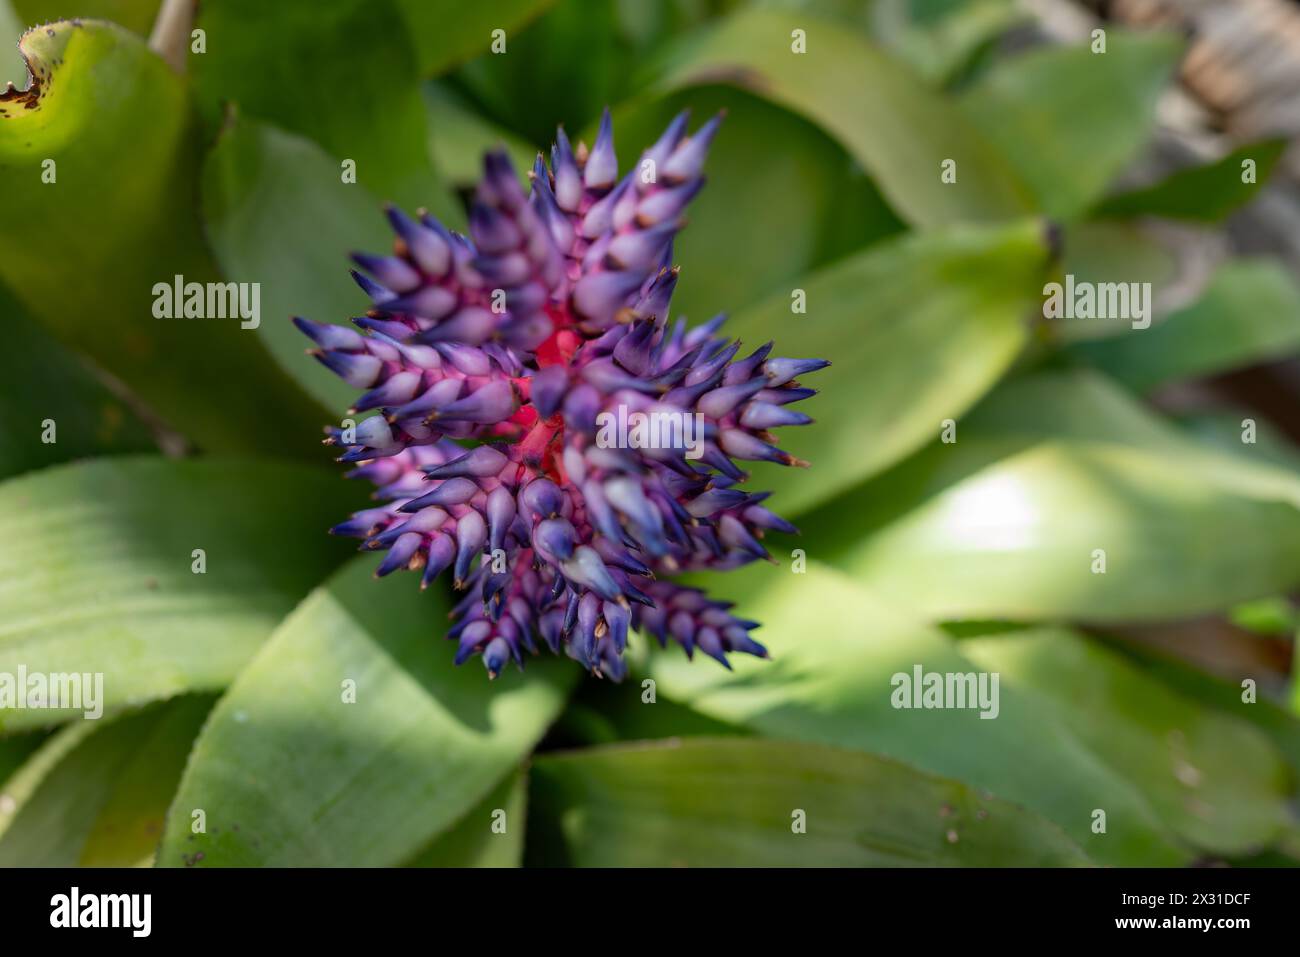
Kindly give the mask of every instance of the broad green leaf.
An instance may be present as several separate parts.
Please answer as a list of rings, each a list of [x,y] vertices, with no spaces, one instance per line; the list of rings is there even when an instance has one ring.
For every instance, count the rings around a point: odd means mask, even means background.
[[[1043,235],[1035,223],[1005,227],[967,227],[901,238],[838,263],[799,281],[806,294],[807,314],[793,314],[791,293],[782,293],[734,318],[728,331],[755,346],[769,339],[776,341],[776,354],[830,358],[834,366],[804,380],[821,393],[800,406],[818,421],[809,427],[782,430],[782,447],[813,464],[809,470],[768,467],[756,472],[755,487],[778,489],[773,506],[791,516],[850,488],[939,435],[944,419],[958,419],[1008,368],[1026,341],[1027,319],[1036,307],[1048,256]]]
[[[566,660],[534,660],[523,675],[512,671],[491,684],[479,664],[452,665],[453,645],[445,641],[448,605],[440,591],[421,592],[411,575],[372,581],[373,557],[359,558],[311,594],[278,629],[221,700],[195,746],[167,824],[158,864],[174,867],[201,851],[207,866],[392,866],[410,859],[474,808],[531,750],[557,714],[578,671]],[[207,810],[208,834],[190,834],[190,814],[195,807]]]
[[[902,763],[873,755],[801,743],[723,738],[704,738],[645,745],[624,745],[546,755],[535,762],[533,776],[534,828],[546,827],[550,833],[538,836],[559,861],[587,867],[887,866],[1085,866],[1089,859],[1052,824],[1007,802],[983,796],[965,784],[919,772]]]
[[[25,64],[16,47],[24,29],[23,22],[13,8],[10,0],[0,0],[0,52],[0,87],[10,81],[16,86],[22,86],[26,78]]]
[[[134,35],[108,23],[63,21],[26,34],[22,48],[37,78],[33,91],[0,95],[0,174],[7,186],[0,210],[0,279],[18,296],[30,315],[46,324],[58,338],[128,384],[158,416],[208,450],[255,450],[278,455],[306,455],[321,412],[279,372],[250,327],[240,318],[157,318],[157,284],[206,283],[219,279],[202,239],[195,207],[198,141],[185,84]]]
[[[672,303],[673,313],[700,322],[724,311],[733,313],[779,292],[788,306],[790,293],[810,270],[824,266],[904,228],[870,183],[836,142],[795,114],[731,87],[705,86],[627,104],[614,114],[615,139],[624,167],[629,168],[680,110],[690,108],[695,127],[722,110],[727,116],[712,145],[705,165],[706,185],[688,208],[688,223],[674,243],[674,260],[682,268]]]
[[[654,89],[665,91],[692,85],[723,82],[744,88],[804,115],[836,138],[876,182],[887,200],[902,218],[916,226],[933,226],[964,220],[1003,220],[1023,215],[1032,209],[1029,195],[1005,161],[952,103],[927,88],[909,69],[889,59],[859,35],[840,24],[800,12],[754,9],[740,12],[708,30],[681,39],[656,66]],[[946,160],[956,162],[957,182],[945,183],[940,178]],[[807,53],[792,52],[794,30],[805,31]]]
[[[800,521],[809,553],[845,570],[876,591],[936,619],[1073,617],[1094,621],[1145,620],[1200,614],[1289,588],[1300,579],[1300,478],[1267,462],[1210,450],[1168,427],[1096,376],[1048,374],[1010,383],[958,425],[956,443],[937,443]]]
[[[8,477],[22,472],[95,454],[153,451],[156,446],[148,430],[125,404],[99,381],[87,362],[71,354],[27,317],[5,289],[0,286],[0,321],[6,334],[6,351],[0,363],[5,387],[0,393],[0,477]]]
[[[394,0],[336,0],[326,4],[302,0],[219,0],[201,5],[196,26],[206,31],[207,52],[189,56],[196,97],[210,122],[215,123],[227,103],[236,103],[241,113],[267,121],[316,141],[335,159],[335,187],[341,178],[340,162],[354,161],[357,181],[389,200],[413,206],[424,205],[443,216],[455,207],[435,176],[426,149],[425,111],[419,87],[420,73],[413,38],[406,27],[403,8]],[[438,25],[432,43],[447,29]]]
[[[750,735],[755,732],[740,725],[727,723],[700,713],[658,694],[657,689],[643,687],[640,683],[630,681],[625,685],[606,682],[586,682],[570,703],[562,719],[561,728],[573,728],[572,715],[578,711],[591,716],[590,725],[598,732],[572,742],[564,741],[564,746],[679,737]]]
[[[454,76],[455,82],[475,99],[488,119],[518,131],[536,143],[550,143],[559,124],[576,131],[599,117],[604,107],[620,100],[629,92],[631,71],[627,69],[631,49],[618,30],[616,4],[611,0],[589,0],[585,3],[560,3],[515,39],[508,56],[484,55],[464,65]]]
[[[44,732],[35,731],[27,733],[0,738],[0,814],[13,812],[9,807],[13,797],[5,798],[4,784],[11,774],[25,763],[28,757],[41,746],[46,737]],[[5,825],[0,822],[0,833]],[[9,808],[9,812],[5,812],[4,808]]]
[[[0,867],[60,866],[123,867],[149,862],[161,836],[163,821],[192,743],[214,700],[209,696],[187,696],[168,702],[156,703],[138,712],[74,724],[55,734],[4,786],[15,809],[6,817],[0,810]]]
[[[1090,207],[1145,144],[1153,131],[1155,104],[1180,56],[1181,42],[1163,34],[1126,35],[1110,29],[1105,54],[1092,53],[1089,45],[1038,49],[1007,60],[994,67],[960,98],[961,110],[968,120],[1000,147],[1012,169],[1029,186],[1040,207],[1053,218],[1074,219]]]
[[[521,770],[507,775],[493,791],[461,820],[438,836],[431,845],[405,864],[410,867],[466,867],[511,868],[521,866],[524,848],[527,812],[527,773]]]
[[[945,82],[961,71],[978,51],[1015,25],[1029,18],[1029,12],[1013,0],[904,0],[875,0],[867,6],[874,35],[893,53],[913,66],[931,82]]]
[[[1189,859],[1144,798],[1141,786],[1118,775],[1067,727],[1017,688],[1000,686],[996,719],[981,718],[979,709],[895,709],[895,675],[911,676],[918,666],[925,672],[968,674],[980,671],[947,636],[894,610],[851,579],[811,560],[803,574],[765,566],[709,577],[710,590],[738,602],[738,613],[763,623],[757,636],[771,651],[771,661],[734,656],[732,673],[703,661],[690,663],[676,650],[652,655],[648,674],[657,681],[658,693],[714,718],[744,725],[766,736],[873,752],[897,759],[924,771],[956,779],[1023,806],[1055,822],[1093,861],[1116,865],[1174,865]],[[1107,809],[1107,833],[1092,833],[1093,809]]]
[[[0,792],[0,840],[2,840],[17,814],[27,803],[46,777],[70,754],[101,727],[97,720],[75,721],[56,731],[49,733],[40,732],[37,747],[29,751],[26,758],[7,777]],[[116,715],[103,720],[111,722]],[[26,737],[30,738],[34,735],[29,733]]]
[[[506,44],[505,54],[513,53],[510,45],[519,32],[527,28],[531,21],[552,6],[556,0],[496,0],[489,4],[467,4],[460,0],[396,0],[415,49],[419,72],[423,75],[438,74],[480,52],[489,50],[495,29],[504,31]]]
[[[1133,224],[1104,221],[1068,224],[1063,231],[1063,246],[1060,273],[1051,279],[1064,285],[1066,276],[1072,275],[1077,289],[1083,282],[1098,286],[1108,283],[1151,283],[1155,320],[1161,317],[1163,291],[1178,278],[1178,264],[1175,256],[1147,231]],[[1132,319],[1100,318],[1047,318],[1043,315],[1048,292],[1044,288],[1038,314],[1043,317],[1039,330],[1044,339],[1059,342],[1085,341],[1123,335],[1132,329]]]
[[[483,174],[483,156],[488,150],[501,146],[505,147],[517,170],[524,171],[531,169],[539,148],[550,142],[550,137],[535,146],[513,133],[486,120],[464,98],[445,83],[429,82],[423,86],[429,128],[428,147],[435,166],[443,180],[456,187],[475,186]]]
[[[1215,409],[1177,417],[1177,422],[1189,436],[1209,447],[1229,452],[1235,456],[1245,453],[1253,459],[1278,466],[1295,473],[1300,473],[1300,450],[1285,432],[1269,421],[1259,418],[1246,410]],[[1245,440],[1247,435],[1255,440],[1249,443]]]
[[[887,49],[890,54],[907,63],[928,81],[938,84],[948,81],[964,67],[980,49],[1028,15],[1014,0],[833,0],[755,0],[755,5],[800,13],[807,12],[824,19],[838,21],[871,37]]]
[[[1164,823],[1190,845],[1210,852],[1227,855],[1246,853],[1270,844],[1291,823],[1285,801],[1289,789],[1285,764],[1264,735],[1244,721],[1233,719],[1184,698],[1117,654],[1064,629],[1041,629],[960,642],[960,652],[982,667],[1000,673],[1002,683],[1030,693],[1039,706],[1065,724],[1117,773],[1140,784],[1144,795]]]
[[[84,19],[93,18],[111,21],[143,37],[148,37],[162,0],[55,0],[9,0],[20,19],[30,26],[74,16]]]
[[[220,688],[228,683],[285,614],[346,555],[346,547],[326,537],[326,529],[345,517],[357,494],[329,470],[245,460],[168,461],[160,458],[130,457],[98,460],[39,471],[0,483],[0,604],[0,673],[102,673],[105,705],[111,708],[170,696],[183,691]],[[81,715],[79,711],[17,708],[0,711],[0,732],[40,726]]]
[[[1132,389],[1145,392],[1169,381],[1221,373],[1259,362],[1273,360],[1300,351],[1300,287],[1287,269],[1276,261],[1236,259],[1222,265],[1197,301],[1145,329],[1133,329],[1109,339],[1076,344],[1072,351]]]
[[[297,314],[319,321],[346,323],[350,316],[363,315],[371,304],[350,277],[348,254],[354,250],[385,252],[393,243],[380,203],[362,185],[341,183],[337,165],[315,144],[265,124],[241,119],[227,125],[204,165],[202,180],[203,212],[210,240],[224,273],[234,280],[261,283],[264,319],[257,332],[271,353],[302,388],[337,415],[355,399],[355,391],[305,353],[314,345],[289,320]],[[322,422],[311,433],[319,437]]]
[[[557,125],[564,124],[571,134],[599,117],[603,108],[615,104],[638,87],[633,82],[639,53],[635,36],[621,24],[619,0],[567,0],[549,5],[545,13],[519,31],[507,30],[505,54],[488,53],[491,27],[507,27],[502,22],[483,29],[476,40],[485,53],[462,66],[452,77],[456,86],[472,96],[487,120],[513,130],[537,144],[551,144]],[[413,6],[424,0],[407,0]]]
[[[1291,767],[1293,781],[1300,781],[1300,720],[1285,709],[1285,702],[1274,702],[1257,683],[1253,695],[1247,695],[1243,682],[1226,680],[1149,645],[1133,642],[1125,642],[1117,648],[1138,662],[1147,671],[1179,694],[1227,715],[1231,720],[1248,722],[1265,734]]]
[[[1113,442],[1153,452],[1181,463],[1200,476],[1232,491],[1264,500],[1286,501],[1300,508],[1300,477],[1293,463],[1281,463],[1274,449],[1261,454],[1238,441],[1235,446],[1218,445],[1187,434],[1103,375],[1088,369],[1040,371],[1008,381],[988,395],[963,423],[1008,452],[1019,451],[1047,438],[1093,443]]]
[[[1285,139],[1273,139],[1239,146],[1218,161],[1179,170],[1148,186],[1132,189],[1107,198],[1094,209],[1094,215],[1106,217],[1156,216],[1201,222],[1218,222],[1252,199],[1268,180],[1287,143]],[[1248,160],[1254,163],[1251,180],[1247,183],[1242,165]]]

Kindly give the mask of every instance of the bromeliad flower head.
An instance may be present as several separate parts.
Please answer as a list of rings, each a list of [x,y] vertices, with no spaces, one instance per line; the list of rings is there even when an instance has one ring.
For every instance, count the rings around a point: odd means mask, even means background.
[[[593,148],[573,147],[560,129],[548,167],[539,153],[527,195],[503,152],[490,152],[469,213],[469,238],[449,231],[427,214],[416,220],[390,208],[396,239],[392,256],[355,255],[367,275],[353,274],[374,305],[352,328],[294,319],[317,346],[315,357],[362,393],[350,413],[377,413],[346,428],[329,428],[326,442],[346,449],[339,461],[359,464],[349,475],[374,482],[378,504],[331,530],[364,540],[361,548],[386,551],[377,575],[404,568],[420,572],[422,588],[446,572],[463,592],[449,636],[458,642],[457,663],[481,653],[490,676],[543,644],[616,681],[627,672],[623,652],[632,628],[727,663],[729,651],[767,656],[749,633],[758,623],[734,617],[729,605],[663,576],[694,570],[731,568],[769,556],[761,541],[766,530],[796,531],[762,504],[768,494],[747,492],[736,459],[806,465],[778,448],[770,429],[812,421],[788,406],[814,393],[794,380],[829,363],[769,357],[770,342],[741,357],[740,344],[717,336],[724,316],[692,329],[667,321],[677,274],[670,252],[686,206],[703,184],[702,165],[721,116],[686,136],[687,115],[678,116],[632,171],[619,180],[608,111]]]

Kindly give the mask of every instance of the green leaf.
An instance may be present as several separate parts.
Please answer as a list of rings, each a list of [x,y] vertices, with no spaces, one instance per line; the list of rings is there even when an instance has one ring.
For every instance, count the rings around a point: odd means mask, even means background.
[[[1089,621],[1145,620],[1196,615],[1283,590],[1300,580],[1300,483],[1295,475],[1268,463],[1208,449],[1172,430],[1097,376],[1045,375],[1007,384],[958,426],[955,444],[938,443],[800,521],[810,554],[833,563],[873,589],[936,619],[1072,617]]]
[[[301,387],[328,408],[339,414],[355,400],[355,391],[305,353],[313,345],[289,320],[296,314],[320,321],[346,323],[350,316],[364,314],[371,304],[350,277],[348,254],[354,250],[385,251],[394,241],[383,216],[381,203],[360,185],[341,183],[337,164],[313,143],[265,124],[243,119],[228,124],[205,162],[202,179],[203,212],[212,246],[225,274],[234,280],[261,283],[265,319],[257,330],[268,350]],[[311,433],[319,437],[320,422]]]
[[[674,244],[674,260],[682,268],[672,303],[673,313],[701,321],[724,311],[734,312],[781,292],[788,310],[790,292],[807,272],[842,258],[904,228],[871,184],[836,142],[798,115],[731,87],[706,86],[624,105],[614,115],[615,137],[625,166],[630,167],[680,110],[690,108],[696,126],[721,110],[727,116],[711,147],[706,166],[707,184],[689,208],[689,222]]]
[[[508,53],[513,53],[511,45],[517,33],[527,27],[531,21],[552,6],[556,0],[495,0],[490,4],[467,5],[461,0],[398,0],[398,6],[414,44],[419,71],[423,75],[438,74],[478,53],[490,49],[493,30],[505,30]]]
[[[1173,380],[1223,373],[1255,363],[1277,359],[1300,351],[1300,287],[1287,269],[1276,261],[1239,259],[1222,264],[1198,300],[1145,329],[1131,329],[1113,338],[1074,345],[1075,354],[1100,368],[1130,388],[1144,393]]]
[[[94,454],[153,451],[156,447],[148,430],[125,405],[101,383],[87,362],[68,352],[25,315],[6,289],[0,286],[0,318],[5,328],[6,350],[0,364],[5,388],[0,393],[0,478]]]
[[[158,864],[175,867],[199,850],[208,866],[393,866],[411,858],[475,807],[534,746],[558,712],[578,672],[569,661],[531,661],[526,674],[511,672],[491,684],[476,663],[457,669],[452,663],[453,645],[444,641],[448,606],[440,592],[421,593],[410,575],[371,581],[372,557],[360,558],[315,591],[281,626],[222,698],[196,744],[167,824]],[[190,835],[190,812],[197,807],[207,810],[208,834]],[[355,702],[348,702],[349,681],[355,683]]]
[[[1037,49],[1000,63],[983,76],[960,100],[962,113],[991,140],[999,145],[1012,169],[1029,186],[1040,208],[1055,218],[1072,219],[1086,211],[1147,142],[1154,128],[1156,102],[1181,54],[1181,41],[1162,34],[1126,35],[1110,29],[1105,53],[1095,55],[1088,45]]]
[[[536,144],[548,144],[553,140],[556,126],[564,124],[572,133],[599,117],[602,109],[623,99],[632,89],[638,53],[634,39],[621,25],[618,0],[572,0],[554,5],[522,31],[507,31],[506,54],[485,53],[461,67],[451,79],[475,100],[486,119],[520,133]],[[479,47],[488,49],[490,26],[479,33]],[[407,0],[412,6],[424,0]]]
[[[755,5],[797,12],[807,12],[828,20],[836,20],[869,36],[932,83],[941,84],[951,79],[984,47],[1016,23],[1027,18],[1029,14],[1012,0],[875,0],[865,3],[860,0],[755,0]]]
[[[1176,171],[1158,182],[1108,197],[1095,208],[1094,215],[1109,217],[1155,216],[1199,222],[1218,223],[1241,206],[1252,200],[1267,181],[1288,144],[1285,139],[1278,138],[1243,145],[1217,161]],[[1254,181],[1243,182],[1243,163],[1246,159],[1255,161]]]
[[[445,83],[427,82],[423,88],[429,128],[428,147],[435,166],[444,180],[456,187],[471,187],[477,184],[483,173],[483,157],[486,151],[503,145],[518,171],[531,170],[538,147],[484,118],[459,94]],[[550,142],[550,136],[541,143]]]
[[[160,417],[205,448],[216,451],[255,450],[277,455],[306,455],[322,413],[279,372],[254,333],[241,319],[156,318],[155,284],[171,285],[179,274],[187,282],[209,282],[218,278],[202,239],[193,202],[199,144],[185,84],[135,36],[109,23],[64,21],[26,34],[22,48],[38,79],[33,92],[0,94],[0,173],[6,184],[5,202],[0,205],[0,278],[58,338],[128,384]],[[56,180],[42,182],[50,170]]]
[[[534,828],[548,828],[540,838],[571,864],[590,867],[895,866],[1082,866],[1088,858],[1052,824],[1014,805],[979,795],[967,785],[918,772],[899,762],[872,755],[799,743],[706,737],[651,745],[616,746],[543,756],[533,766]]]
[[[12,81],[15,86],[20,86],[26,77],[25,64],[16,47],[24,29],[22,21],[13,9],[10,0],[0,0],[0,50],[4,51],[0,56],[0,86]]]
[[[1135,784],[1115,773],[1064,724],[1014,687],[1000,687],[997,718],[984,720],[975,709],[896,710],[892,703],[895,675],[911,676],[918,665],[926,672],[965,674],[980,671],[947,636],[895,611],[853,580],[811,560],[802,575],[764,565],[708,578],[709,590],[738,602],[738,614],[763,622],[757,637],[771,650],[771,661],[736,656],[730,673],[703,661],[690,663],[676,650],[652,655],[648,674],[657,681],[658,693],[716,719],[745,725],[766,736],[868,751],[895,758],[921,770],[956,779],[1023,806],[1057,823],[1095,862],[1116,865],[1175,865],[1189,860]],[[1107,809],[1107,833],[1092,833],[1092,812]]]
[[[1147,231],[1134,224],[1111,222],[1085,222],[1066,225],[1064,232],[1062,275],[1054,278],[1064,283],[1063,275],[1073,275],[1077,286],[1084,282],[1099,286],[1105,283],[1149,282],[1154,293],[1153,309],[1159,319],[1160,292],[1178,278],[1178,263],[1173,253]],[[1067,318],[1047,319],[1038,328],[1045,339],[1066,343],[1124,335],[1132,326],[1131,320]],[[1042,303],[1048,295],[1044,289]],[[1040,304],[1039,315],[1045,310]]]
[[[411,867],[463,867],[512,868],[522,866],[527,814],[527,773],[521,770],[507,775],[493,791],[460,821],[437,837],[431,845],[406,864]]]
[[[579,732],[590,729],[588,734],[575,734],[573,745],[565,741],[564,746],[613,743],[620,741],[649,740],[672,737],[751,735],[753,731],[742,726],[717,720],[659,695],[631,681],[627,687],[606,682],[588,682],[583,684],[561,719],[561,728],[571,728]],[[588,726],[575,728],[572,719],[575,713],[580,714]]]
[[[1003,220],[1023,215],[1032,209],[1029,195],[1003,159],[952,104],[845,26],[800,12],[754,9],[740,12],[717,26],[677,42],[655,67],[659,77],[652,88],[666,91],[686,86],[723,82],[744,88],[804,115],[838,139],[876,182],[886,198],[902,218],[916,226],[933,226],[963,220]],[[957,162],[957,182],[941,182],[941,165],[946,159]],[[806,31],[807,53],[792,53],[792,30]]]
[[[1290,765],[1293,781],[1300,781],[1300,720],[1265,695],[1264,689],[1256,689],[1255,696],[1247,698],[1242,681],[1229,681],[1189,664],[1186,660],[1143,643],[1125,642],[1121,647],[1122,651],[1139,662],[1144,669],[1181,695],[1223,713],[1233,720],[1248,722],[1265,734]]]
[[[867,5],[874,35],[893,53],[908,62],[930,81],[940,83],[951,80],[979,51],[1013,26],[1030,18],[1029,12],[1012,0],[907,0],[876,0]]]
[[[736,317],[727,330],[755,346],[772,338],[778,354],[830,358],[835,365],[805,381],[822,391],[800,406],[817,420],[814,425],[782,432],[782,447],[813,464],[807,471],[768,466],[755,470],[755,487],[778,489],[774,507],[792,516],[841,493],[937,436],[945,419],[958,417],[1006,371],[1026,341],[1026,318],[1036,306],[1048,255],[1042,234],[1034,223],[1005,227],[967,227],[907,237],[867,251],[829,267],[799,282],[807,297],[807,315],[793,314],[791,294],[787,291]]]
[[[283,0],[269,5],[258,0],[225,0],[201,5],[196,26],[206,31],[207,52],[189,57],[197,100],[211,123],[216,123],[226,103],[236,103],[243,114],[262,119],[316,141],[335,158],[335,186],[340,176],[339,161],[354,160],[357,180],[386,199],[412,206],[424,205],[443,216],[455,209],[450,197],[436,179],[427,154],[424,106],[419,88],[420,72],[412,36],[408,35],[403,10],[395,0],[336,0],[327,5],[303,0]],[[446,32],[440,24],[433,36]]]
[[[1239,437],[1235,446],[1220,446],[1187,434],[1101,374],[1085,369],[1040,372],[1009,381],[990,394],[973,412],[966,423],[1008,452],[1019,451],[1048,438],[1090,443],[1117,443],[1151,452],[1180,463],[1203,478],[1234,493],[1268,501],[1285,501],[1300,509],[1300,477],[1293,463],[1280,466],[1276,451],[1244,446]]]
[[[1264,735],[1247,723],[1194,704],[1113,652],[1063,629],[1038,630],[960,642],[960,651],[985,669],[1000,672],[1002,683],[1027,691],[1046,712],[1053,714],[1119,774],[1137,783],[1162,821],[1189,844],[1214,854],[1243,854],[1272,843],[1289,826],[1287,767]]]
[[[0,795],[5,795],[4,784],[11,774],[25,763],[28,757],[41,746],[46,737],[44,732],[37,731],[0,738]],[[0,800],[6,808],[9,802]],[[5,825],[0,822],[0,833]],[[0,813],[4,813],[1,807]]]
[[[1300,473],[1300,449],[1282,429],[1266,420],[1257,418],[1243,409],[1217,408],[1176,417],[1178,424],[1189,436],[1208,447],[1229,452],[1235,456],[1247,453],[1253,459],[1278,466],[1295,473]],[[1248,445],[1242,440],[1247,421],[1254,424],[1254,443]]]
[[[82,19],[94,18],[111,21],[141,36],[149,35],[162,0],[76,0],[72,3],[61,0],[10,0],[20,19],[30,26],[64,18],[70,13]]]
[[[150,862],[161,834],[163,821],[192,743],[214,700],[209,696],[187,696],[122,716],[74,724],[52,736],[4,786],[15,808],[10,816],[0,812],[0,867],[58,866],[121,867]]]
[[[109,708],[225,685],[294,604],[346,554],[346,547],[327,538],[325,530],[345,517],[356,493],[328,470],[252,461],[178,461],[131,457],[60,466],[0,483],[0,538],[8,544],[0,554],[0,672],[103,673],[104,704]],[[42,726],[81,714],[78,710],[0,710],[0,731]],[[204,573],[196,573],[195,549],[203,549]]]

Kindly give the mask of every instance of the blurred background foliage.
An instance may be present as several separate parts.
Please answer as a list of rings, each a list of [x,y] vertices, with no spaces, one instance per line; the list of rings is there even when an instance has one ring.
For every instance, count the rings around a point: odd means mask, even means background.
[[[0,406],[0,670],[104,672],[108,713],[99,723],[33,710],[0,710],[0,864],[288,865],[1151,865],[1300,863],[1296,588],[1300,583],[1300,162],[1288,147],[1300,131],[1300,14],[1283,0],[1107,2],[1032,0],[202,0],[193,23],[204,43],[177,71],[156,54],[190,47],[189,24],[157,28],[158,0],[0,0],[0,39],[22,41],[40,95],[27,95],[24,59],[0,57],[17,90],[0,102],[0,320],[8,339]],[[738,661],[734,672],[636,644],[634,676],[616,688],[542,660],[491,685],[442,645],[447,595],[419,593],[410,580],[369,581],[372,558],[350,560],[323,531],[358,501],[316,441],[345,404],[337,383],[304,355],[288,315],[342,322],[365,306],[346,275],[346,252],[386,245],[381,202],[427,207],[457,228],[484,149],[503,142],[522,171],[559,125],[586,139],[608,104],[625,162],[679,109],[728,115],[676,257],[684,269],[673,308],[697,321],[728,310],[733,335],[835,360],[811,405],[818,423],[790,442],[811,471],[758,470],[803,536],[771,544],[782,562],[708,580],[762,626],[773,661]],[[154,319],[151,287],[174,276],[261,283],[262,326]],[[1155,323],[1043,319],[1043,285],[1070,273],[1079,281],[1153,283]],[[1000,673],[1000,712],[892,709],[890,676],[913,670]],[[340,705],[340,681],[357,681],[357,704]],[[206,549],[208,574],[190,574],[194,547]],[[206,809],[207,833],[192,832],[192,809]]]

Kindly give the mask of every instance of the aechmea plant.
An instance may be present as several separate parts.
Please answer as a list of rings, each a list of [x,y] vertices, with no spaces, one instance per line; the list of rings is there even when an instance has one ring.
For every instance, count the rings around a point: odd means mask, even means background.
[[[328,432],[327,442],[345,448],[340,461],[359,464],[349,475],[375,483],[377,503],[332,530],[364,540],[361,548],[386,552],[376,572],[419,571],[423,588],[446,574],[463,594],[449,636],[458,642],[457,663],[480,653],[491,677],[543,646],[569,655],[594,673],[618,680],[627,672],[623,654],[632,629],[703,652],[725,664],[731,651],[767,656],[750,634],[758,623],[733,617],[728,606],[668,577],[698,569],[727,569],[770,556],[761,541],[766,530],[796,531],[764,505],[767,494],[745,491],[741,460],[806,465],[777,447],[772,428],[810,422],[790,405],[814,393],[795,380],[828,364],[823,360],[771,358],[769,343],[742,355],[741,344],[718,336],[723,316],[689,330],[682,319],[669,327],[669,305],[678,274],[670,253],[687,204],[704,184],[701,171],[720,116],[687,136],[687,115],[679,115],[627,176],[619,178],[608,112],[591,150],[558,132],[548,167],[539,153],[526,193],[504,152],[490,152],[469,213],[469,238],[450,231],[430,216],[387,211],[396,235],[392,256],[355,255],[365,274],[353,273],[374,307],[351,328],[296,319],[321,362],[362,393],[349,414],[378,413]]]

